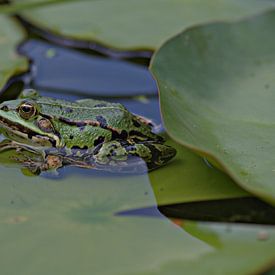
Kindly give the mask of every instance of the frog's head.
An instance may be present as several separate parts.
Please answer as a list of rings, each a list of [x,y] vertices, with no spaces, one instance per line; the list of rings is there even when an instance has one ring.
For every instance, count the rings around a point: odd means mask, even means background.
[[[55,130],[53,126],[51,121],[51,117],[40,113],[40,107],[37,102],[35,97],[31,98],[21,98],[16,100],[6,101],[0,104],[0,130],[2,134],[9,138],[18,142],[23,143],[29,144],[37,146],[49,146],[60,147],[62,146],[60,136]]]

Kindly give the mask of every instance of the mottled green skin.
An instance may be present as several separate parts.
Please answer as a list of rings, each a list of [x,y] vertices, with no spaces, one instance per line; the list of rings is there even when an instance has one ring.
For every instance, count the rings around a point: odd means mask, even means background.
[[[23,91],[20,99],[3,102],[0,106],[0,121],[3,134],[12,140],[36,150],[40,150],[56,156],[60,156],[70,164],[79,163],[81,162],[83,167],[87,162],[91,166],[114,166],[119,165],[126,166],[130,156],[140,157],[145,161],[150,169],[156,168],[164,164],[175,155],[175,150],[172,148],[163,144],[164,140],[159,136],[152,132],[152,125],[142,118],[132,114],[121,104],[89,99],[80,100],[73,102],[46,97],[42,97],[33,91]],[[35,107],[35,115],[27,119],[23,118],[19,111],[19,107],[26,103]],[[41,127],[41,121],[46,122],[46,128]]]

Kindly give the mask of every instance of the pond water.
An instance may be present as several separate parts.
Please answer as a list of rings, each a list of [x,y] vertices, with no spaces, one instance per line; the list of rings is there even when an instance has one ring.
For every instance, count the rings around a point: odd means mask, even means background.
[[[1,177],[0,186],[0,234],[1,246],[0,253],[2,274],[32,274],[93,274],[181,274],[182,269],[198,274],[209,264],[214,266],[218,256],[226,258],[229,253],[238,255],[239,244],[241,240],[243,251],[252,262],[257,257],[256,263],[265,262],[267,258],[259,253],[263,246],[266,250],[273,250],[275,234],[271,226],[218,223],[218,221],[231,222],[274,224],[275,209],[253,198],[248,198],[247,193],[236,186],[220,172],[208,165],[197,156],[168,139],[168,143],[178,146],[178,158],[156,172],[133,175],[119,175],[78,168],[66,167],[59,169],[58,174],[46,172],[38,176],[25,176],[20,169],[9,162],[7,156],[2,156],[4,164],[0,168]],[[147,67],[136,62],[107,58],[57,46],[41,40],[32,39],[24,42],[20,48],[20,53],[29,57],[32,65],[29,73],[23,76],[25,87],[38,89],[42,95],[72,100],[90,97],[123,103],[132,112],[148,118],[154,122],[157,132],[163,132],[158,100],[157,87]],[[234,270],[229,262],[224,262],[223,269]],[[259,251],[254,254],[249,254],[252,248]],[[238,264],[249,270],[245,262]],[[190,220],[200,220],[209,222],[198,222]],[[206,199],[211,202],[202,203]],[[251,263],[251,271],[255,267]]]

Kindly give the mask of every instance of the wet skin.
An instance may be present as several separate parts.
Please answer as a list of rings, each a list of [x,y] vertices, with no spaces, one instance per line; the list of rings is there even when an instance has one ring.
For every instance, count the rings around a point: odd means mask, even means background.
[[[129,172],[137,172],[140,163],[146,163],[148,171],[164,165],[176,155],[176,149],[164,144],[164,138],[152,132],[152,124],[145,119],[131,113],[121,104],[89,99],[80,100],[73,102],[41,96],[34,90],[24,90],[19,99],[3,102],[0,106],[0,123],[1,133],[11,141],[9,145],[5,144],[0,150],[12,148],[28,150],[43,156],[43,163],[30,160],[24,164],[40,171],[58,168],[65,165],[72,165],[103,170]]]

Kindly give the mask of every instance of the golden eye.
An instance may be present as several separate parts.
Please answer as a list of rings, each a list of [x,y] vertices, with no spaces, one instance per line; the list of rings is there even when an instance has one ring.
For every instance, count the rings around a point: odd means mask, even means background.
[[[36,108],[33,103],[29,102],[25,102],[21,104],[18,109],[19,113],[19,114],[22,118],[27,120],[33,117],[36,113]]]

